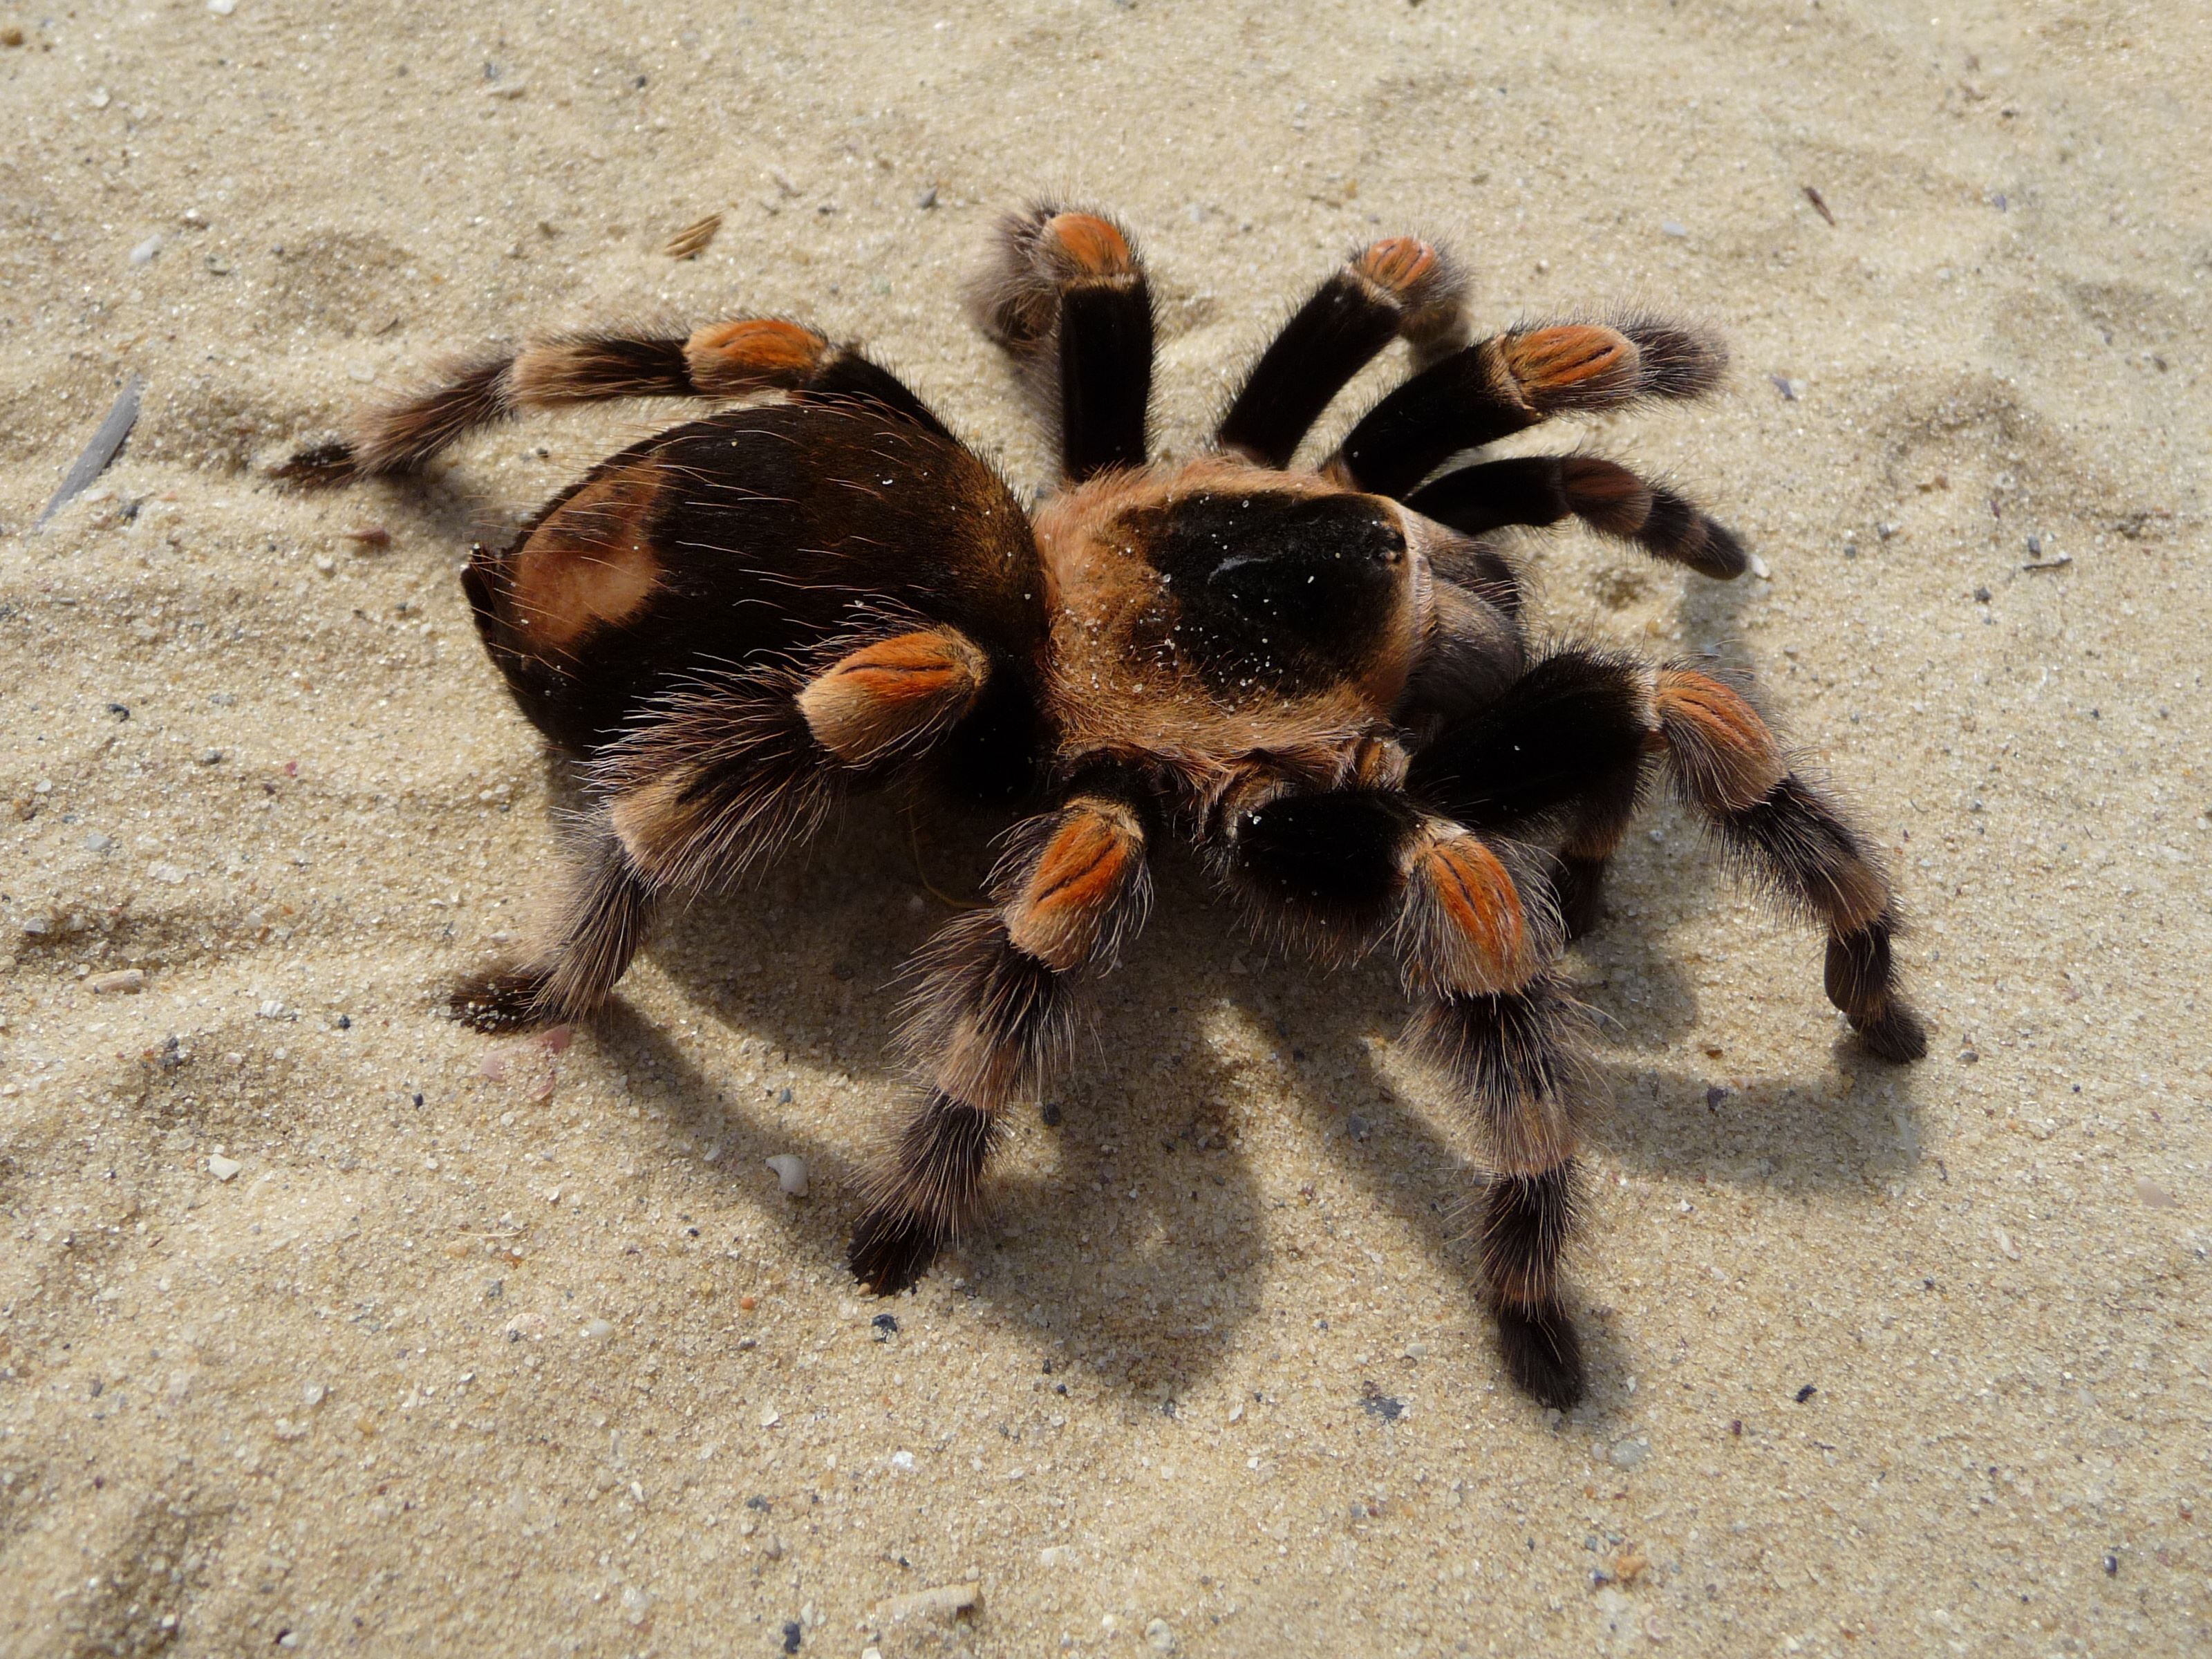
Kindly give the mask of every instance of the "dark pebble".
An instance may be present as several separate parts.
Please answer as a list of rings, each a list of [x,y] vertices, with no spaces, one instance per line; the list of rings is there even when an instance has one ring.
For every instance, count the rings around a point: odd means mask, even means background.
[[[898,1333],[900,1328],[896,1317],[889,1313],[882,1313],[874,1316],[872,1322],[876,1340],[882,1341]]]
[[[2116,1577],[2119,1567],[2118,1560],[2116,1554],[2107,1553],[2102,1559],[2103,1568],[2107,1577]]]
[[[803,1628],[798,1621],[787,1621],[783,1627],[783,1651],[787,1655],[799,1653],[803,1638]]]
[[[1371,1416],[1386,1422],[1397,1420],[1403,1413],[1406,1407],[1401,1400],[1383,1394],[1377,1386],[1370,1382],[1363,1386],[1361,1402],[1364,1409]]]
[[[1796,1403],[1805,1403],[1812,1398],[1817,1391],[1815,1386],[1808,1383],[1797,1391],[1795,1396]]]
[[[1057,1103],[1047,1103],[1042,1107],[1042,1120],[1048,1127],[1057,1127],[1062,1121],[1062,1109]]]

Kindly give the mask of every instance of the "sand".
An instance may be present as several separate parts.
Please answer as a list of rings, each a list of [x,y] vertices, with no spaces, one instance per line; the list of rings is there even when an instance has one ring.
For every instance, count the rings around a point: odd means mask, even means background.
[[[2212,23],[2182,4],[1535,3],[690,7],[161,3],[0,13],[0,1640],[8,1654],[309,1651],[668,1654],[2183,1654],[2212,1648],[2208,1503],[2207,721],[2203,669]],[[1050,187],[1113,205],[1145,238],[1162,299],[1159,430],[1183,454],[1286,305],[1352,245],[1413,228],[1459,250],[1486,322],[1642,301],[1722,329],[1737,368],[1711,404],[1585,423],[1581,436],[1692,488],[1757,548],[1771,576],[1717,587],[1580,533],[1529,541],[1547,629],[1744,665],[1897,863],[1933,1053],[1903,1072],[1863,1057],[1820,997],[1818,941],[1752,903],[1679,813],[1656,809],[1620,861],[1607,925],[1568,965],[1606,1020],[1591,1219],[1572,1266],[1594,1394],[1565,1418],[1530,1406],[1500,1376],[1463,1233],[1478,1151],[1401,1053],[1401,994],[1381,964],[1329,978],[1263,957],[1186,872],[1124,969],[1099,987],[1083,1061],[1014,1139],[998,1223],[889,1308],[857,1297],[840,1266],[861,1158],[907,1088],[889,1041],[890,981],[982,866],[985,826],[873,807],[753,890],[691,907],[568,1047],[476,1036],[439,1016],[442,987],[524,930],[556,856],[559,782],[476,642],[455,573],[466,551],[670,407],[532,421],[471,444],[422,489],[285,494],[258,469],[439,357],[544,325],[788,310],[872,343],[1024,490],[1043,482],[1047,453],[957,297],[997,210]],[[145,408],[121,460],[40,533],[33,520],[131,373]],[[689,262],[660,245],[718,210],[720,235]],[[802,1157],[811,1191],[787,1198],[765,1158]]]

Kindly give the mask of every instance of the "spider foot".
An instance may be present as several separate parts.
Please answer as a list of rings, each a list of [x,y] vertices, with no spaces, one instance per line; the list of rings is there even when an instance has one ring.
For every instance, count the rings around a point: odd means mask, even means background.
[[[910,1288],[926,1273],[938,1251],[936,1231],[922,1218],[905,1210],[875,1208],[866,1212],[857,1224],[848,1252],[848,1263],[856,1280],[876,1296],[889,1296]]]
[[[1496,1314],[1503,1353],[1509,1373],[1517,1386],[1545,1407],[1565,1410],[1581,1402],[1587,1390],[1578,1336],[1563,1307],[1554,1299],[1528,1309],[1501,1304]]]
[[[542,994],[547,981],[543,975],[525,970],[504,969],[466,978],[457,983],[448,995],[448,1008],[454,1018],[477,1030],[492,1035],[533,1030],[558,1022],[542,1007]]]

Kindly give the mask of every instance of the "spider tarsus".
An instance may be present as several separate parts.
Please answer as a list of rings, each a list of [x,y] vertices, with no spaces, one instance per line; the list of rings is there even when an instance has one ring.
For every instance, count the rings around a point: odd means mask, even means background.
[[[1516,1385],[1542,1406],[1564,1411],[1580,1404],[1586,1394],[1586,1378],[1578,1334],[1561,1304],[1553,1299],[1527,1308],[1502,1304],[1494,1310],[1502,1354],[1509,1374]]]
[[[306,447],[270,468],[270,477],[306,489],[329,489],[352,483],[362,475],[354,447],[343,440],[332,440]]]
[[[856,1225],[848,1249],[848,1264],[857,1283],[874,1295],[888,1296],[909,1289],[926,1274],[939,1249],[933,1227],[910,1211],[879,1206],[865,1212]]]
[[[1892,1002],[1878,1013],[1852,1022],[1863,1044],[1877,1057],[1892,1063],[1908,1064],[1924,1059],[1928,1048],[1925,1024],[1913,1010],[1901,1003]]]
[[[558,1023],[541,1010],[541,997],[547,981],[544,975],[519,969],[501,969],[462,979],[448,992],[447,1006],[452,1018],[477,1031],[495,1035],[525,1031]]]

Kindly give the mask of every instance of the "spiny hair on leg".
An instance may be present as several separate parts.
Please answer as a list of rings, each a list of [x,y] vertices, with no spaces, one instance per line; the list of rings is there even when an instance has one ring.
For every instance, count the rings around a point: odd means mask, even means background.
[[[1516,991],[1431,997],[1414,1012],[1404,1040],[1415,1058],[1435,1070],[1456,1099],[1465,1103],[1485,1133],[1498,1169],[1510,1173],[1549,1170],[1572,1154],[1579,1140],[1578,1126],[1595,1091],[1587,1050],[1592,1017],[1555,969],[1546,969]]]
[[[900,1045],[934,1087],[954,1098],[995,1109],[1042,1089],[1048,1070],[1066,1054],[1073,1036],[1070,988],[1062,975],[1014,944],[999,912],[980,909],[947,923],[918,954],[908,971],[911,987],[900,1032]]]

